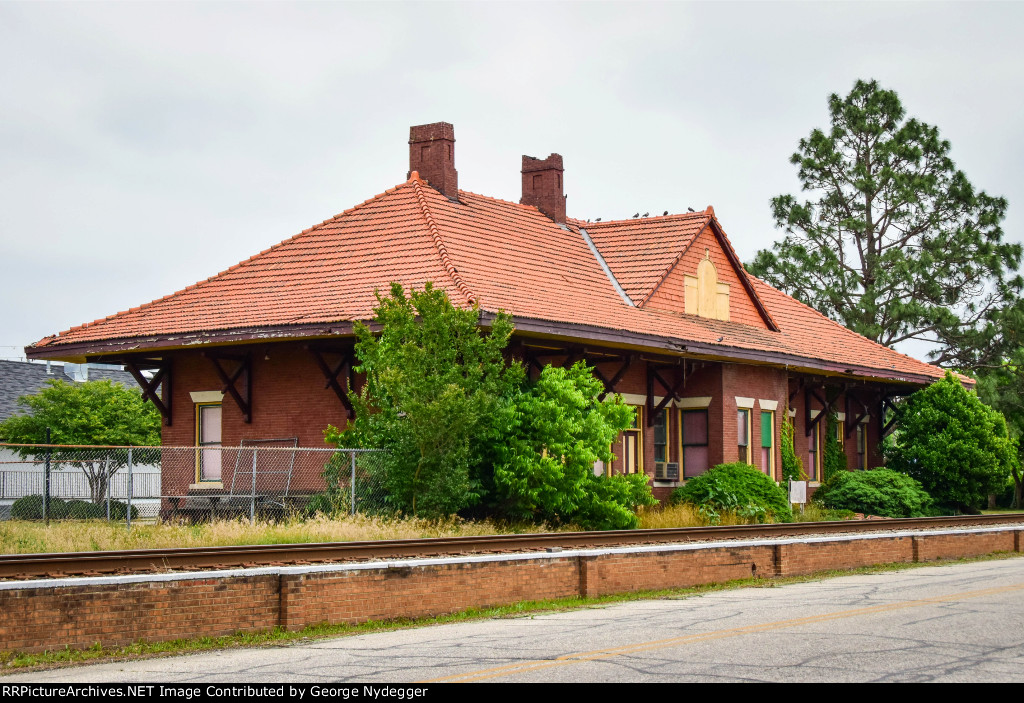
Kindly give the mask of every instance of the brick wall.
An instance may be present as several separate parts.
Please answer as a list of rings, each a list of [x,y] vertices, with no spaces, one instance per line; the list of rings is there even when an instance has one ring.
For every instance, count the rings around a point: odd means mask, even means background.
[[[404,562],[378,568],[337,567],[329,571],[288,569],[280,573],[217,577],[184,575],[177,580],[120,581],[80,579],[81,584],[0,588],[0,642],[5,650],[31,652],[64,647],[85,648],[99,642],[106,646],[259,631],[281,626],[292,630],[319,623],[354,623],[368,620],[438,615],[466,609],[534,600],[684,587],[752,577],[788,576],[869,565],[982,555],[998,551],[1021,551],[1021,530],[989,530],[870,538],[860,537],[800,542],[783,540],[666,548],[649,551],[585,551],[530,558]]]

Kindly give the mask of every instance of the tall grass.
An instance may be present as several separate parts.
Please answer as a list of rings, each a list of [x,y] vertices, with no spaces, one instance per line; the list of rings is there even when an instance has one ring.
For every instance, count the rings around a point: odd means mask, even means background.
[[[712,524],[723,525],[730,525],[749,524],[749,521],[738,517],[734,511],[723,511],[719,513],[719,519],[714,523],[701,513],[695,505],[687,503],[670,506],[656,506],[641,509],[639,516],[641,529],[647,529],[708,526]]]
[[[247,520],[217,520],[210,523],[192,525],[179,523],[136,524],[129,530],[122,524],[114,524],[103,521],[63,521],[46,526],[39,522],[13,521],[0,522],[0,554],[69,552],[157,548],[358,541],[460,536],[476,536],[507,533],[535,533],[555,530],[549,525],[505,524],[489,521],[467,521],[456,518],[439,521],[430,521],[414,518],[386,518],[357,515],[338,519],[319,517],[250,524]],[[559,529],[576,529],[568,526]]]

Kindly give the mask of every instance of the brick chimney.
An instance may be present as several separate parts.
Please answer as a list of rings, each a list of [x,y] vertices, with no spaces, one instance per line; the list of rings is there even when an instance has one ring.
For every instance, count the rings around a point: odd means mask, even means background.
[[[563,194],[563,162],[560,154],[552,154],[544,160],[524,155],[522,159],[522,197],[519,203],[534,206],[558,224],[566,224],[566,198]]]
[[[414,170],[433,187],[451,200],[458,201],[458,187],[457,172],[454,166],[454,129],[452,124],[441,122],[426,125],[412,126],[410,130],[410,170],[407,179]]]

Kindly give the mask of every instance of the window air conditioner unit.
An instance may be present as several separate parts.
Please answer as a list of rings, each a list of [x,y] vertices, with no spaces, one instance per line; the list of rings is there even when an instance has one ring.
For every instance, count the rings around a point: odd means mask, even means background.
[[[678,462],[655,462],[655,479],[666,481],[679,481],[679,466]]]

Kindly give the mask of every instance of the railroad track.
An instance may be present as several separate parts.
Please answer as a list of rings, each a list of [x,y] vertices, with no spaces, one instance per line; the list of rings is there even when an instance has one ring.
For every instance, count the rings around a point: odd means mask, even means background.
[[[327,543],[233,546],[39,554],[0,555],[0,581],[53,577],[175,571],[376,560],[489,553],[502,553],[720,540],[804,536],[908,529],[926,529],[1004,525],[1024,522],[1024,514],[991,515],[752,525],[530,534]]]

